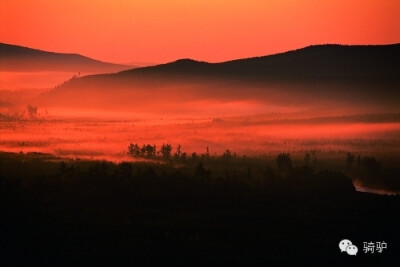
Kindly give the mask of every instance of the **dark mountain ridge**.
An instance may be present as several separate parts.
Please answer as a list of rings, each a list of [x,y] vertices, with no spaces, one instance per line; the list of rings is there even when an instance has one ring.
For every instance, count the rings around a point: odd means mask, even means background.
[[[116,72],[127,69],[131,69],[133,66],[122,65],[104,62],[100,61],[77,54],[67,53],[56,53],[20,46],[2,43],[0,43],[0,71],[62,71],[85,72]]]
[[[400,82],[400,43],[390,45],[360,45],[356,46],[334,45],[315,45],[283,53],[260,57],[249,58],[217,63],[210,63],[197,61],[190,59],[182,59],[169,63],[146,67],[127,70],[116,73],[85,76],[79,79],[73,79],[56,90],[62,90],[68,88],[83,89],[95,87],[101,84],[102,88],[112,87],[112,91],[118,88],[151,88],[155,86],[183,85],[187,86],[187,84],[213,86],[222,84],[239,84],[248,86],[257,85],[291,83],[289,84],[330,85],[357,88],[361,86],[366,90],[375,91],[377,87],[396,92]]]
[[[359,45],[355,46],[335,45],[318,45],[310,46],[300,49],[272,55],[242,59],[218,63],[210,63],[197,61],[189,59],[182,59],[170,63],[132,70],[124,71],[116,75],[124,76],[159,75],[179,75],[226,77],[233,76],[237,78],[274,78],[278,79],[285,78],[310,79],[321,78],[359,78],[378,77],[399,78],[400,70],[400,44],[394,44],[390,45]]]

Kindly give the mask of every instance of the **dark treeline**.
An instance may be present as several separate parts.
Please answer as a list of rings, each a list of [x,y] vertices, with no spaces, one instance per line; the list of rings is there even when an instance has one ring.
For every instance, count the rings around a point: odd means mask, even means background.
[[[363,156],[348,152],[343,159],[343,167],[340,171],[346,174],[351,178],[356,180],[362,185],[366,187],[391,191],[400,191],[400,168],[384,168],[380,161],[374,157],[370,156]],[[177,145],[174,153],[172,144],[167,143],[163,143],[158,151],[156,145],[146,144],[141,145],[131,143],[128,147],[128,154],[136,158],[157,159],[161,159],[171,163],[176,162],[185,163],[196,162],[199,160],[212,164],[224,164],[221,160],[227,161],[231,164],[245,165],[246,159],[246,155],[239,156],[227,148],[221,155],[216,155],[210,156],[209,147],[206,147],[205,152],[201,154],[194,152],[188,156],[186,152],[183,152],[181,144]],[[279,171],[287,175],[292,171],[293,163],[290,153],[280,153],[276,158],[276,166]],[[304,157],[298,165],[305,167],[318,168],[316,150],[305,152]],[[255,167],[260,169],[260,165]]]
[[[7,255],[0,260],[6,263],[52,265],[89,265],[93,264],[142,265],[222,265],[226,264],[253,265],[282,264],[293,262],[313,261],[321,265],[330,262],[355,260],[339,252],[338,243],[343,238],[349,238],[360,247],[357,259],[364,263],[376,259],[362,253],[362,241],[386,241],[390,247],[380,259],[390,259],[396,256],[400,234],[399,196],[380,196],[356,192],[351,180],[343,173],[332,170],[316,170],[311,164],[296,164],[289,153],[279,153],[270,165],[263,159],[233,156],[226,160],[226,156],[189,159],[183,164],[148,162],[124,162],[117,164],[105,161],[92,161],[59,159],[50,155],[34,153],[24,154],[0,153],[0,178],[2,251]]]
[[[140,147],[136,142],[135,144],[131,143],[128,147],[128,154],[134,157],[149,158],[155,159],[156,158],[162,158],[165,160],[171,159],[172,147],[172,145],[168,143],[166,144],[163,143],[160,148],[160,150],[157,150],[157,148],[155,144],[152,145],[148,144],[144,144]],[[176,151],[173,155],[174,160],[186,160],[187,155],[186,152],[182,152],[182,150],[181,145],[177,145]],[[195,152],[192,154],[192,158],[196,158],[197,154]],[[207,150],[208,152],[208,147]]]
[[[384,168],[383,164],[379,160],[374,157],[370,156],[366,156],[356,155],[349,152],[346,157],[346,173],[354,177],[363,185],[371,188],[375,188],[397,192],[400,192],[400,168]]]

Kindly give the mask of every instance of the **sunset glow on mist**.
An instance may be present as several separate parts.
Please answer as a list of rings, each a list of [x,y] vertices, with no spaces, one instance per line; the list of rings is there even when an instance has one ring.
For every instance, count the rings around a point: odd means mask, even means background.
[[[187,57],[213,62],[275,53],[306,46],[312,44],[331,43],[352,44],[378,44],[395,43],[400,41],[400,21],[398,17],[400,10],[400,2],[396,0],[369,1],[357,0],[346,1],[342,0],[319,1],[315,0],[230,1],[226,0],[210,1],[192,1],[174,0],[170,1],[152,0],[83,1],[71,0],[67,1],[23,0],[0,0],[0,41],[57,52],[71,52],[78,53],[102,60],[123,63],[159,63]]]

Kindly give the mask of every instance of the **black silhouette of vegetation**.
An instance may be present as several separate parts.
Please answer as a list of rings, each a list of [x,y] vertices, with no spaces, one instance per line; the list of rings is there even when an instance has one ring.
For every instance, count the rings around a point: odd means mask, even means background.
[[[171,156],[172,147],[171,144],[163,144],[161,147],[160,151],[159,151],[163,158],[165,159],[169,159]]]
[[[246,265],[287,264],[302,261],[313,262],[317,265],[324,265],[328,258],[330,263],[348,262],[349,258],[339,252],[337,245],[342,238],[349,238],[359,246],[358,260],[363,263],[371,263],[371,258],[362,254],[362,242],[373,240],[386,242],[391,246],[379,260],[396,258],[400,233],[399,196],[382,196],[356,192],[351,179],[343,173],[335,170],[318,170],[302,161],[298,165],[289,153],[283,153],[268,161],[264,158],[234,157],[232,152],[213,156],[183,158],[182,146],[178,145],[172,158],[171,144],[163,144],[158,156],[154,145],[144,145],[144,151],[135,144],[131,144],[128,151],[133,155],[145,158],[151,157],[168,158],[165,162],[151,161],[124,162],[117,164],[105,161],[94,161],[59,159],[47,154],[35,153],[24,154],[0,153],[0,195],[2,215],[1,227],[3,262],[54,265],[98,264],[139,265],[197,265]],[[395,172],[383,168],[379,161],[371,157],[363,157],[360,170],[354,166],[352,170],[358,172],[377,171],[381,174]]]
[[[348,154],[347,152],[347,155],[346,162],[348,166],[352,166],[355,160],[355,155],[349,152]]]
[[[289,153],[281,153],[277,156],[276,161],[279,169],[282,173],[286,173],[289,172],[292,168],[292,162],[291,157]]]
[[[148,144],[147,145],[143,144],[142,147],[138,147],[140,146],[136,143],[136,144],[131,143],[128,147],[128,154],[129,154],[135,157],[150,158],[155,158],[157,152],[156,145],[152,145]]]
[[[35,106],[28,105],[27,108],[28,113],[30,117],[35,117],[37,114],[37,107]]]
[[[304,165],[309,166],[311,162],[311,155],[308,153],[306,153],[304,157]]]

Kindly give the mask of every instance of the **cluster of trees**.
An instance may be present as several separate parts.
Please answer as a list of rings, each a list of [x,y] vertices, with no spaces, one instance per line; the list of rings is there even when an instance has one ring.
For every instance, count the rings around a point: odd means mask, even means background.
[[[316,165],[317,162],[316,151],[310,151],[312,152],[307,152],[304,157],[304,165],[309,166],[312,162],[312,164]]]
[[[352,153],[347,153],[345,162],[346,160],[347,171],[353,176],[357,177],[357,179],[363,186],[373,188],[389,189],[391,191],[400,191],[400,180],[397,178],[400,177],[400,169],[398,168],[389,167],[384,168],[380,161],[374,157],[370,156],[363,156],[357,155],[357,156]]]
[[[276,160],[278,167],[279,170],[282,171],[286,171],[291,169],[292,167],[292,162],[291,157],[289,153],[281,153],[277,156]]]
[[[144,144],[140,147],[136,142],[135,144],[131,143],[128,147],[128,153],[131,155],[135,157],[150,158],[156,158],[157,155],[161,155],[163,159],[171,159],[172,145],[168,143],[167,144],[163,143],[160,149],[157,152],[157,148],[155,144],[151,145],[152,144],[148,144],[146,145]],[[175,159],[180,159],[185,160],[186,158],[186,153],[181,151],[181,145],[178,145],[177,149],[174,155],[173,155]]]
[[[348,152],[346,155],[345,162],[348,170],[353,175],[355,175],[364,182],[369,184],[379,182],[375,179],[379,177],[381,184],[385,181],[389,183],[397,186],[398,182],[393,182],[393,177],[397,176],[395,172],[388,171],[383,169],[381,164],[376,158],[369,156],[362,157]],[[178,162],[186,162],[187,157],[187,153],[182,151],[182,147],[179,143],[173,154],[171,143],[163,143],[159,149],[157,149],[156,145],[146,144],[140,146],[136,143],[131,143],[128,147],[128,153],[135,157],[154,159],[161,158],[165,160],[174,160]],[[292,157],[290,153],[279,153],[275,158],[278,175],[281,177],[287,178],[293,176],[297,168],[293,163]],[[211,177],[211,171],[204,168],[201,162],[204,162],[211,158],[208,146],[205,153],[198,155],[195,151],[191,155],[191,159],[195,162],[200,161],[201,164],[197,166],[196,172],[195,176],[202,177]],[[302,168],[309,169],[317,166],[317,157],[315,151],[305,153]],[[231,164],[232,160],[236,159],[237,155],[227,148],[220,157],[220,158],[227,163]],[[268,173],[269,173],[268,177],[273,177],[271,169]],[[251,170],[249,170],[249,176],[251,176]],[[356,165],[356,169],[352,167]]]
[[[363,169],[368,172],[373,173],[377,173],[381,169],[381,165],[379,161],[376,158],[368,156],[364,156],[363,159],[359,154],[357,157],[352,153],[347,153],[346,158],[346,164],[350,167],[352,167],[356,161],[357,166],[359,169]]]
[[[237,157],[236,153],[233,153],[228,149],[223,153],[222,158],[226,160],[230,160],[231,158],[235,158]]]
[[[182,147],[179,143],[174,154],[172,154],[172,145],[168,143],[163,143],[160,149],[158,151],[155,144],[151,145],[152,144],[144,144],[140,146],[136,143],[131,143],[128,147],[128,154],[135,157],[146,158],[156,158],[159,156],[166,160],[170,159],[179,160],[185,161],[188,157],[187,153],[182,151]],[[206,152],[200,155],[194,152],[190,155],[193,160],[202,159],[208,159],[211,157],[209,147],[206,147]],[[236,153],[232,153],[228,148],[222,155],[222,159],[228,160],[237,157]]]
[[[135,144],[131,143],[128,147],[128,153],[133,156],[138,157],[142,157],[151,158],[155,157],[156,153],[156,145],[151,145],[149,144],[145,145],[144,143],[142,147],[140,147],[137,143]]]

